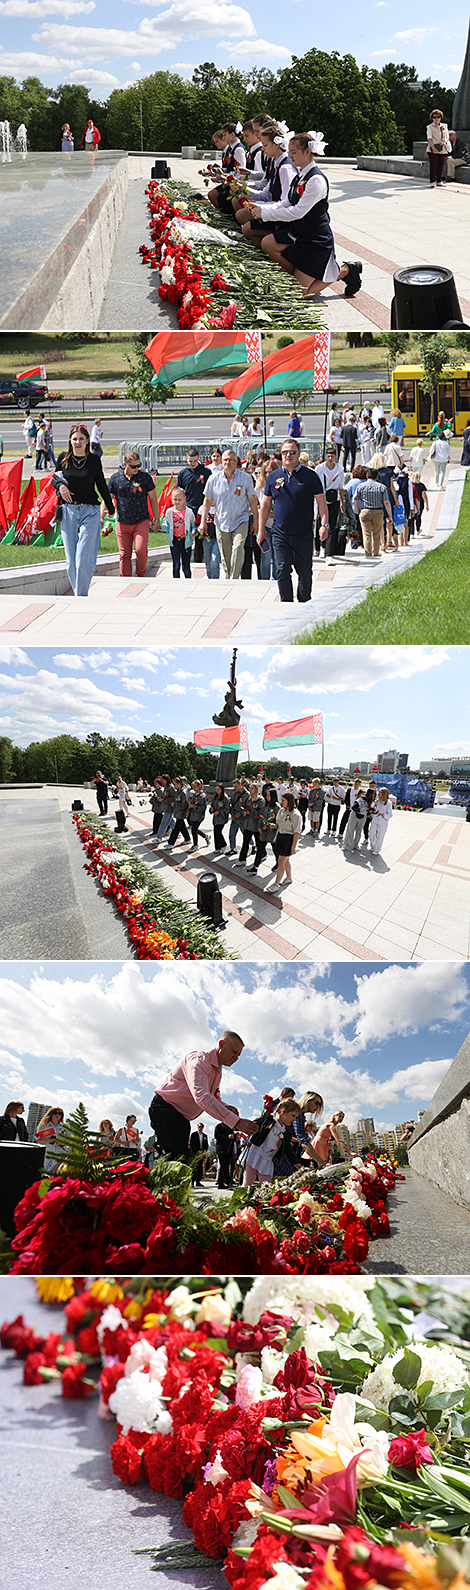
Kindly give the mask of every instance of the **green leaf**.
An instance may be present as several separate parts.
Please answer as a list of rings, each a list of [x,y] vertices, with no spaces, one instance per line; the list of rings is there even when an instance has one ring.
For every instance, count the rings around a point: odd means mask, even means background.
[[[299,1499],[288,1489],[281,1485],[277,1485],[277,1493],[282,1503],[282,1507],[289,1509],[299,1507]]]
[[[393,1378],[397,1383],[405,1388],[410,1389],[414,1388],[417,1384],[422,1366],[422,1361],[418,1353],[414,1353],[410,1348],[405,1348],[404,1356],[394,1366],[392,1370]]]
[[[461,1405],[464,1393],[464,1388],[458,1388],[450,1392],[432,1395],[427,1397],[423,1405],[423,1412],[425,1413],[436,1410],[443,1410]]]
[[[422,1385],[417,1388],[417,1399],[420,1405],[422,1405],[431,1390],[432,1392],[433,1381],[429,1379],[420,1384]]]

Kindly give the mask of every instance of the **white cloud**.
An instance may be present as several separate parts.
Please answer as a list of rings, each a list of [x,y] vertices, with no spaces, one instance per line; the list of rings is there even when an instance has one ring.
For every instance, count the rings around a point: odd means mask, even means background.
[[[140,709],[140,701],[113,695],[92,680],[82,677],[61,678],[59,674],[43,668],[38,670],[35,678],[26,680],[19,675],[13,676],[0,675],[0,708],[7,708],[18,732],[30,733],[30,724],[34,724],[35,738],[40,739],[63,732],[73,733],[88,732],[92,729],[111,732],[118,725],[122,733],[125,726],[121,721],[123,713],[136,712]],[[134,728],[128,730],[133,735]]]
[[[427,37],[437,32],[437,28],[421,27],[415,27],[405,31],[396,32],[395,37],[398,39],[408,41],[414,43],[419,43]]]
[[[64,17],[68,17],[73,15],[89,13],[96,9],[95,0],[43,0],[21,0],[0,0],[0,15],[4,17],[19,17],[27,21],[33,18],[42,18],[47,15],[58,15]]]
[[[193,73],[195,68],[193,63],[178,62],[173,64],[169,68],[170,71],[178,72]]]
[[[95,85],[119,86],[119,79],[115,76],[105,72],[92,69],[88,67],[78,67],[68,74],[68,81],[86,84]]]
[[[256,31],[248,12],[238,5],[217,4],[213,0],[174,0],[172,5],[157,17],[147,17],[134,29],[76,27],[67,25],[44,26],[34,38],[72,56],[78,53],[83,59],[94,63],[100,55],[118,57],[138,55],[156,55],[173,48],[184,39],[199,40],[219,34],[222,28],[231,40],[243,35],[254,36]],[[142,0],[148,6],[149,0]]]
[[[232,57],[247,60],[262,59],[286,62],[292,60],[292,52],[288,49],[281,45],[275,45],[262,39],[250,39],[234,43],[227,43],[221,40],[218,48],[229,50]]]
[[[393,55],[397,55],[397,50],[393,48],[388,47],[387,49],[377,50],[371,52],[371,56],[375,58],[386,57],[388,58]]]
[[[112,653],[105,651],[89,651],[85,647],[82,655],[85,663],[93,670],[99,670],[107,664],[111,662],[112,658]]]
[[[433,1022],[444,1023],[462,1013],[468,1002],[467,990],[458,964],[450,962],[437,962],[414,966],[398,964],[388,967],[380,973],[357,977],[356,1034],[351,1043],[344,1038],[340,1042],[341,1052],[351,1054],[386,1040],[394,1033],[411,1034]]]
[[[84,666],[83,659],[77,654],[57,654],[53,656],[52,660],[55,665],[67,668],[81,670]]]
[[[66,57],[58,56],[51,52],[41,53],[32,51],[12,52],[6,51],[0,44],[0,73],[22,78],[30,74],[42,73],[46,76],[62,71],[70,64]],[[53,30],[51,30],[51,39],[52,41]]]
[[[16,663],[31,668],[34,666],[32,659],[28,657],[28,655],[22,648],[15,645],[9,646],[0,645],[0,667]]]
[[[431,648],[405,646],[355,647],[353,668],[348,649],[339,647],[297,648],[285,646],[269,662],[263,682],[271,685],[276,684],[287,690],[332,693],[351,690],[368,691],[378,683],[389,682],[395,678],[414,678],[416,674],[440,667],[449,660],[449,653],[443,646]]]

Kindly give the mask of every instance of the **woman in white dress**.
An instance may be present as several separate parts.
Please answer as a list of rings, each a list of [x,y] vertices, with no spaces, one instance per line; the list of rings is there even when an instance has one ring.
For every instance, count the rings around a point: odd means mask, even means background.
[[[386,787],[382,787],[378,791],[369,832],[369,843],[372,854],[377,855],[381,851],[388,827],[389,822],[393,812],[393,807],[389,797],[389,792]]]

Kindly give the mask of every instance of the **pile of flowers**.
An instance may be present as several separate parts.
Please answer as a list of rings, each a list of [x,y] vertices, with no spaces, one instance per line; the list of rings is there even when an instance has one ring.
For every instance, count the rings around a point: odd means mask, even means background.
[[[394,1186],[395,1172],[389,1164],[356,1162],[346,1175],[342,1192],[336,1179],[319,1177],[309,1170],[269,1186],[238,1190],[204,1209],[191,1197],[191,1167],[159,1159],[151,1171],[136,1163],[113,1166],[105,1160],[92,1183],[80,1169],[87,1159],[77,1162],[78,1173],[64,1163],[61,1174],[47,1176],[29,1188],[15,1210],[16,1235],[13,1241],[12,1274],[58,1274],[71,1265],[77,1273],[87,1273],[91,1262],[100,1272],[147,1274],[152,1271],[175,1273],[204,1273],[308,1275],[357,1274],[367,1256],[370,1239],[389,1230],[385,1203],[389,1187]]]
[[[264,254],[250,247],[231,218],[208,205],[207,200],[194,195],[187,184],[151,180],[146,190],[151,241],[140,246],[141,262],[160,274],[159,297],[176,307],[179,329],[237,327],[250,329],[256,324],[314,329],[323,326],[321,307],[316,300],[304,301],[294,280],[273,266]],[[212,232],[220,232],[220,243],[202,230],[209,221]],[[210,169],[202,175],[212,182],[214,173]],[[220,168],[215,167],[216,179],[220,181]],[[226,294],[232,295],[227,305],[223,298]],[[235,246],[227,238],[233,233]]]
[[[383,1283],[367,1293],[360,1281],[303,1283],[286,1303],[284,1281],[275,1283],[271,1307],[249,1286],[240,1318],[241,1289],[197,1280],[171,1288],[100,1279],[76,1290],[65,1306],[66,1334],[37,1335],[19,1318],[1,1328],[0,1343],[24,1361],[23,1380],[30,1386],[57,1379],[64,1399],[82,1399],[99,1392],[98,1417],[117,1420],[117,1433],[109,1451],[114,1474],[125,1484],[139,1484],[182,1501],[182,1517],[193,1533],[194,1545],[149,1549],[155,1566],[188,1566],[211,1558],[223,1562],[226,1580],[236,1590],[356,1590],[363,1585],[401,1590],[463,1590],[470,1581],[470,1478],[466,1459],[470,1435],[470,1374],[463,1360],[447,1347],[409,1339],[409,1318],[419,1310],[427,1288],[408,1277],[398,1297],[396,1283]],[[331,1344],[312,1347],[311,1333],[317,1327]],[[50,1301],[53,1282],[38,1283]]]
[[[110,898],[125,921],[137,959],[174,960],[231,959],[219,936],[207,921],[182,901],[178,900],[162,882],[152,869],[135,856],[130,846],[110,834],[105,825],[86,813],[73,813],[73,821],[88,858],[84,869],[99,881],[104,894]]]

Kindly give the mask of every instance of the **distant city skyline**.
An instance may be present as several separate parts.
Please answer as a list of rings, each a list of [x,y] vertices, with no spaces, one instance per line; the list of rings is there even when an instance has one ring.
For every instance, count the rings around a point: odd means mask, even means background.
[[[352,658],[349,648],[245,647],[239,646],[237,662],[238,689],[244,703],[241,722],[246,723],[250,758],[265,763],[269,758],[262,748],[263,724],[304,716],[318,709],[323,713],[324,766],[347,768],[352,758],[374,763],[382,749],[406,747],[412,769],[426,757],[464,756],[470,753],[470,738],[466,735],[461,703],[469,698],[470,676],[468,649],[457,647],[357,647]],[[182,744],[192,740],[194,729],[209,727],[213,713],[223,703],[232,647],[164,649],[104,647],[29,648],[15,645],[0,647],[0,733],[22,746],[66,733],[85,739],[91,731],[133,741],[153,733],[169,734]],[[286,750],[283,759],[306,764],[318,773],[322,763],[322,747],[309,745]],[[159,770],[148,768],[148,778]]]
[[[346,1126],[354,1133],[361,1118],[373,1118],[378,1133],[411,1119],[429,1103],[469,1030],[470,966],[444,962],[355,967],[344,962],[291,969],[273,962],[259,967],[248,963],[155,966],[150,963],[0,963],[0,1074],[5,1106],[10,1099],[56,1102],[68,1113],[82,1100],[94,1129],[108,1115],[117,1129],[131,1111],[137,1115],[139,1128],[149,1135],[148,1104],[164,1077],[190,1048],[211,1048],[225,1028],[239,1032],[246,1045],[236,1066],[222,1075],[221,1096],[250,1120],[260,1113],[265,1092],[278,1095],[284,1085],[293,1086],[298,1097],[314,1086],[324,1099],[324,1121],[333,1109],[344,1109]],[[213,1131],[213,1122],[202,1112],[207,1127]]]

